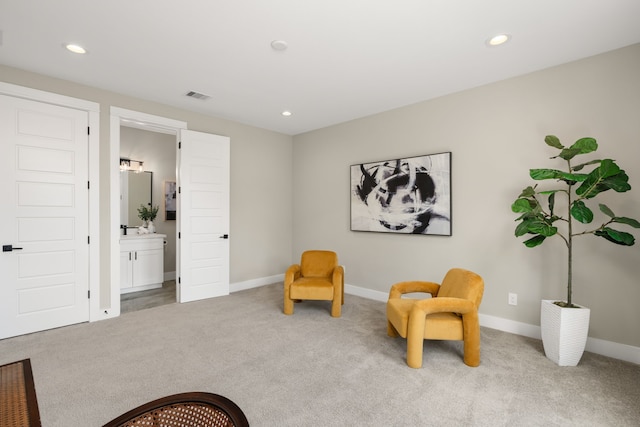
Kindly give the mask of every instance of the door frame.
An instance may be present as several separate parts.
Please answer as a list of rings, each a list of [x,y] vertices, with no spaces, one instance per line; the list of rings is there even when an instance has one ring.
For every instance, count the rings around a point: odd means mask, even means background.
[[[119,256],[120,246],[119,242],[120,238],[120,160],[120,126],[126,126],[151,131],[172,134],[176,135],[176,154],[181,130],[187,128],[186,122],[112,106],[110,112],[109,172],[110,182],[109,198],[110,212],[109,232],[110,238],[110,276],[109,280],[110,286],[110,310],[104,310],[108,317],[120,316],[120,260]],[[178,156],[177,161],[176,169],[179,169]]]
[[[59,106],[84,111],[88,113],[88,123],[90,130],[88,137],[88,168],[89,190],[87,211],[89,227],[88,231],[89,243],[89,291],[92,296],[89,300],[89,322],[105,318],[101,308],[100,287],[100,207],[99,202],[100,196],[99,163],[100,107],[99,103],[7,83],[0,81],[0,94]]]

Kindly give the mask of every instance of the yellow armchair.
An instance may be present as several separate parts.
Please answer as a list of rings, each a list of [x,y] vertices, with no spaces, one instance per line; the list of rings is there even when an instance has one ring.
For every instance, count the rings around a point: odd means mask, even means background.
[[[341,307],[344,303],[344,268],[338,264],[337,254],[331,251],[312,250],[303,252],[300,264],[291,265],[286,271],[284,281],[284,313],[288,315],[293,314],[295,300],[327,300],[332,301],[331,312],[331,317],[341,317]]]
[[[391,287],[387,304],[387,325],[388,335],[392,337],[400,336],[407,339],[407,364],[413,368],[420,368],[423,363],[423,339],[442,340],[462,340],[464,344],[464,363],[474,368],[480,364],[480,330],[478,316],[478,308],[482,299],[484,288],[484,281],[478,274],[462,269],[454,268],[447,273],[441,285],[433,282],[415,281],[397,283]],[[416,292],[429,293],[432,298],[420,299],[401,298],[404,294]]]

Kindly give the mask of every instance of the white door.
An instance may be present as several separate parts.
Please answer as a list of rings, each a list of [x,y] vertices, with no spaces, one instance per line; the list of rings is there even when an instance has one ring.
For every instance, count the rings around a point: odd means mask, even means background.
[[[0,243],[4,249],[0,253],[0,339],[81,322],[89,320],[88,163],[88,112],[0,95],[0,221]]]
[[[229,240],[230,142],[228,137],[183,130],[181,134],[181,142],[178,155],[179,159],[178,184],[179,188],[177,217],[179,226],[178,263],[178,296],[180,303],[229,294]]]

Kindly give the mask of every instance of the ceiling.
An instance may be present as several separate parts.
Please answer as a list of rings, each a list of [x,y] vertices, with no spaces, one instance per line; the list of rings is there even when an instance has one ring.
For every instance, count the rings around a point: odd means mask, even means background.
[[[640,42],[640,0],[213,0],[118,0],[98,1],[76,0],[0,0],[0,60],[1,64],[288,134],[294,135],[561,64]],[[500,47],[488,47],[485,40],[498,33],[509,33],[512,39]],[[71,42],[83,45],[89,53],[83,55],[70,53],[62,45]],[[271,41],[284,40],[289,48],[282,51],[272,49]],[[185,96],[190,90],[211,96],[206,101]],[[289,118],[280,114],[286,109],[293,113]]]

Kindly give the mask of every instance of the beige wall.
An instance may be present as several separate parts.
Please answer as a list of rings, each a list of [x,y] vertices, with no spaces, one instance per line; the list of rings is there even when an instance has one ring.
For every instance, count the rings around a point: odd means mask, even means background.
[[[530,183],[528,168],[563,166],[548,159],[556,153],[543,142],[546,134],[556,134],[567,145],[584,136],[594,136],[600,144],[599,157],[615,158],[630,176],[632,191],[626,194],[608,193],[601,199],[618,214],[640,219],[640,44],[535,73],[300,135],[294,137],[293,172],[296,179],[294,186],[294,255],[309,247],[335,249],[346,268],[346,283],[386,293],[393,282],[413,279],[440,280],[449,268],[459,266],[479,272],[487,281],[481,313],[539,326],[539,299],[564,298],[566,284],[566,250],[560,238],[547,242],[541,247],[529,250],[514,235],[515,221],[509,207],[523,188]],[[453,236],[449,237],[380,234],[350,231],[349,165],[358,163],[433,153],[452,151]],[[640,347],[640,309],[640,243],[630,248],[617,246],[592,236],[582,236],[575,243],[574,301],[592,308],[591,337]],[[518,306],[507,305],[508,292],[518,293]]]
[[[20,70],[0,65],[0,81],[100,103],[100,170],[101,278],[102,294],[107,296],[110,278],[109,239],[109,197],[109,115],[111,106],[137,111],[186,122],[191,130],[227,136],[231,139],[231,156],[230,281],[234,283],[282,274],[291,261],[292,229],[292,186],[291,182],[292,138],[286,135],[195,113],[124,95]]]

